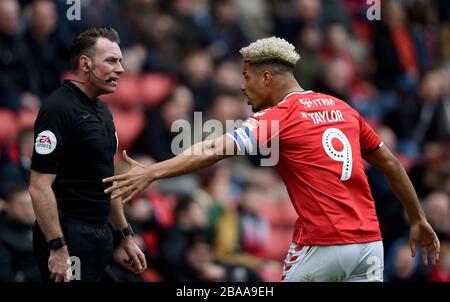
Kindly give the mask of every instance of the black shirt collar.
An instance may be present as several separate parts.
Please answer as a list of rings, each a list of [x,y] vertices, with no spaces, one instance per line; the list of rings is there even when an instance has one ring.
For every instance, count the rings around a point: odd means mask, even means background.
[[[69,80],[64,80],[64,85],[73,91],[78,95],[80,99],[85,105],[90,106],[96,106],[98,102],[96,98],[94,101],[87,96],[82,90],[71,81]]]

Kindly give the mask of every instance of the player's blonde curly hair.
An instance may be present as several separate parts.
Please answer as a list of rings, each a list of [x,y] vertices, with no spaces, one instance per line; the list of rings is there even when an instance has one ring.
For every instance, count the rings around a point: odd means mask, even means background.
[[[271,62],[275,62],[284,63],[293,67],[294,67],[297,62],[300,58],[300,56],[296,51],[294,45],[293,45],[284,39],[276,37],[270,37],[266,38],[260,39],[241,49],[240,52],[245,62],[254,63]]]

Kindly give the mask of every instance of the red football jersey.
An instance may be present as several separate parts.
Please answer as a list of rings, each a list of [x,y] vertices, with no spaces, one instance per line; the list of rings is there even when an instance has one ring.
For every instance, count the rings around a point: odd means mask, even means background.
[[[277,105],[259,112],[244,122],[242,126],[228,135],[234,139],[240,153],[254,153],[257,148],[269,146],[271,158],[277,160],[274,164],[285,184],[291,200],[299,217],[296,222],[292,242],[305,245],[323,245],[361,243],[382,240],[374,203],[364,170],[362,156],[383,146],[381,139],[356,111],[343,101],[331,96],[311,91],[290,93]]]

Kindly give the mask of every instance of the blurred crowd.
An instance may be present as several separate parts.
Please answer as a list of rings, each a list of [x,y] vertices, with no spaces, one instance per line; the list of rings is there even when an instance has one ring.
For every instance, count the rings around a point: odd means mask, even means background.
[[[149,164],[173,157],[171,145],[178,132],[172,132],[172,122],[182,119],[193,122],[194,112],[202,111],[203,121],[214,119],[221,121],[244,119],[252,113],[239,89],[242,78],[239,49],[256,39],[273,35],[285,38],[296,46],[301,56],[295,74],[302,87],[339,97],[358,110],[376,130],[386,144],[401,160],[414,184],[427,217],[441,239],[441,258],[435,266],[422,266],[420,256],[412,259],[408,239],[408,223],[401,205],[381,172],[367,165],[367,174],[375,201],[385,246],[385,280],[401,282],[428,281],[450,281],[450,2],[445,0],[380,0],[381,8],[380,20],[368,20],[365,0],[82,0],[80,20],[68,21],[67,16],[68,5],[65,0],[0,0],[0,281],[34,281],[39,279],[32,254],[31,228],[34,216],[27,188],[33,144],[33,124],[40,106],[64,78],[70,78],[68,48],[76,33],[89,25],[110,25],[120,33],[125,71],[115,93],[102,98],[112,111],[119,138],[119,150],[126,149],[136,160]],[[124,251],[118,246],[115,250],[112,271],[121,281],[278,281],[281,277],[281,265],[287,252],[296,215],[282,182],[271,168],[258,168],[259,156],[232,158],[195,174],[156,182],[126,206],[126,213],[146,254],[149,269],[141,275],[130,274],[123,266]],[[127,167],[117,155],[117,174],[126,171]],[[203,125],[193,125],[192,131],[198,130]]]

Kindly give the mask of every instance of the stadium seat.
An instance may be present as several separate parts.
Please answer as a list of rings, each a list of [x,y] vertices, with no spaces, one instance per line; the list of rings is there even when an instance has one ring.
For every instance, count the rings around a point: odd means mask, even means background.
[[[140,76],[139,87],[139,95],[145,104],[151,106],[155,105],[168,95],[174,84],[174,79],[170,76],[166,74],[160,73],[148,73]]]
[[[175,83],[174,77],[163,73],[145,73],[138,75],[128,74],[124,73],[120,78],[115,92],[114,93],[102,95],[100,98],[107,103],[117,104],[127,108],[133,107],[136,105],[142,105],[153,106],[157,104],[165,97],[169,94]],[[67,71],[63,74],[63,79],[70,79],[74,77],[74,73]]]
[[[269,231],[268,240],[270,243],[266,248],[265,254],[265,258],[266,258],[278,261],[284,261],[288,251],[290,244],[292,240],[292,229],[285,227],[271,227]]]
[[[6,109],[0,109],[0,148],[1,148],[7,144],[15,139],[18,133],[19,129],[18,123],[14,112],[10,110]]]
[[[282,268],[282,264],[279,262],[269,262],[271,263],[263,264],[261,267],[258,271],[258,273],[261,278],[263,282],[279,282],[281,279],[283,270]]]
[[[260,216],[264,218],[270,225],[274,226],[278,226],[293,227],[295,222],[297,218],[297,215],[292,205],[289,201],[276,201],[268,200],[262,202],[259,208],[259,212]]]
[[[140,111],[129,111],[113,109],[112,112],[113,117],[119,140],[119,150],[128,149],[132,146],[135,141],[142,130],[145,124],[145,118],[144,114]]]
[[[31,128],[35,127],[34,126],[34,124],[38,114],[38,112],[34,112],[27,110],[23,110],[19,112],[18,117],[18,124],[20,129]]]
[[[139,77],[135,75],[125,74],[120,77],[120,78],[115,92],[110,94],[102,95],[100,98],[106,102],[115,103],[128,107],[133,106],[140,103],[142,99],[139,90]]]

